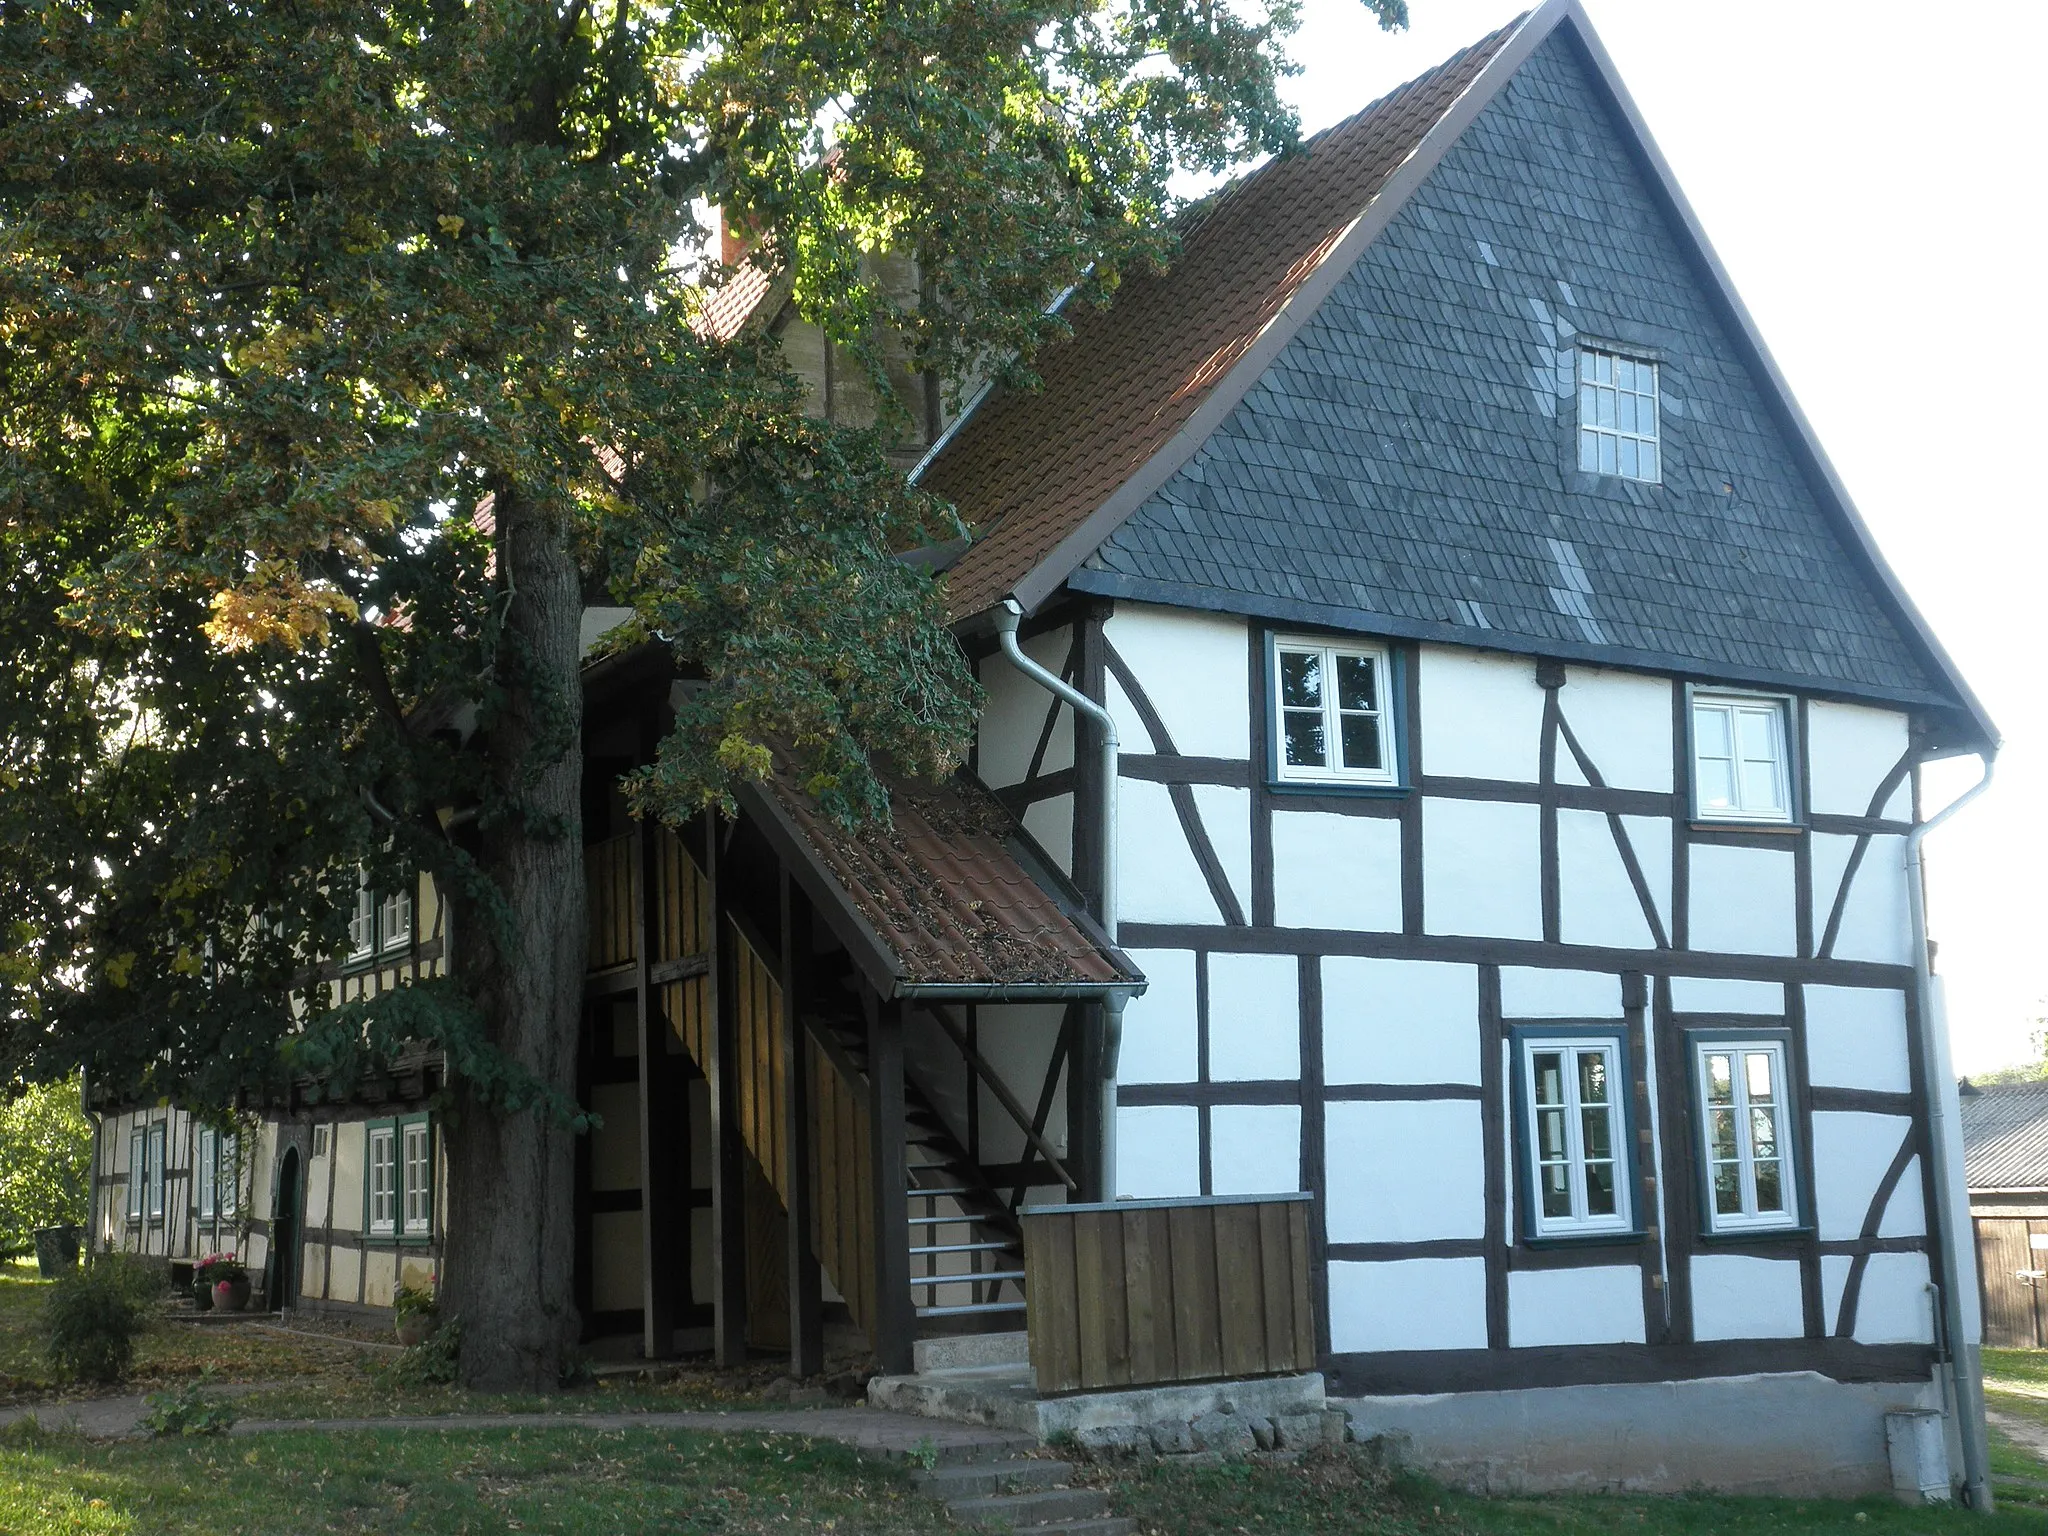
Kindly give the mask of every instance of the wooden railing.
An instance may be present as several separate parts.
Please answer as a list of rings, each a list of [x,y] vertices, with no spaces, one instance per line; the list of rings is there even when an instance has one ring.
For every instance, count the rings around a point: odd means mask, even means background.
[[[1023,1211],[1029,1355],[1041,1394],[1302,1372],[1317,1366],[1309,1254],[1310,1195],[1290,1194],[1034,1207]]]

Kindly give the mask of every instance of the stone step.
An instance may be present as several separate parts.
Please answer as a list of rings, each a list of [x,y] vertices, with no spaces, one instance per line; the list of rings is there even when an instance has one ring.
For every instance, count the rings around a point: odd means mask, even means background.
[[[1022,1458],[1025,1452],[1038,1448],[1039,1441],[1030,1436],[991,1429],[976,1437],[955,1442],[934,1441],[932,1437],[921,1437],[916,1444],[884,1448],[884,1453],[893,1459],[915,1463],[928,1460],[933,1473],[952,1468],[990,1464],[1008,1464]]]
[[[1064,1488],[1014,1494],[977,1497],[948,1501],[947,1507],[955,1518],[967,1524],[989,1527],[997,1530],[1036,1531],[1059,1523],[1102,1518],[1107,1512],[1108,1496],[1099,1490]]]
[[[956,1335],[919,1339],[914,1343],[914,1366],[917,1374],[960,1369],[974,1369],[1006,1365],[1027,1365],[1029,1359],[1028,1332],[1014,1331]]]
[[[1074,1471],[1070,1463],[1055,1460],[1023,1458],[1011,1461],[997,1461],[941,1467],[916,1475],[915,1480],[924,1491],[947,1502],[1067,1486]]]

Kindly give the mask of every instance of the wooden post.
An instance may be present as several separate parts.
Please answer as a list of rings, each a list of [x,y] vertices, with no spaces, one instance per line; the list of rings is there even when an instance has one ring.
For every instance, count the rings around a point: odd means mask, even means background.
[[[637,1045],[639,1058],[638,1095],[640,1151],[643,1323],[643,1354],[650,1360],[673,1356],[678,1300],[687,1284],[688,1196],[687,1085],[666,1021],[656,1002],[650,979],[660,915],[656,903],[656,824],[643,820],[638,837],[638,874],[635,887]]]
[[[1100,1084],[1105,1007],[1101,1002],[1070,1003],[1075,1017],[1074,1047],[1067,1063],[1068,1165],[1082,1187],[1068,1198],[1088,1204],[1113,1200],[1114,1192],[1103,1188],[1103,1130],[1104,1096]]]
[[[781,940],[782,1052],[785,1065],[783,1113],[787,1140],[788,1291],[790,1304],[791,1374],[801,1379],[823,1373],[823,1327],[820,1270],[813,1249],[813,1126],[806,1030],[802,1021],[803,995],[813,958],[811,908],[786,869],[780,878]]]
[[[913,1368],[916,1317],[911,1290],[908,1247],[909,1213],[904,1082],[904,1006],[900,1001],[880,999],[869,1019],[869,1058],[871,1165],[874,1188],[873,1208],[875,1221],[874,1274],[875,1349],[880,1370],[886,1374],[908,1374]]]
[[[706,861],[712,898],[709,1081],[712,1176],[712,1245],[714,1298],[713,1349],[715,1363],[722,1368],[743,1364],[746,1358],[745,1329],[746,1286],[744,1155],[738,1119],[735,1070],[737,1063],[737,992],[728,913],[729,888],[719,845],[720,827],[715,813],[706,812]]]

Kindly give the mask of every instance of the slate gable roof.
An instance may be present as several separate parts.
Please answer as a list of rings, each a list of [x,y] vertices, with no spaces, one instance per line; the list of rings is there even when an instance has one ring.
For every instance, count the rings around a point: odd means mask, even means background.
[[[1045,395],[994,399],[964,425],[924,477],[984,532],[951,575],[954,613],[962,619],[1012,593],[1029,609],[1064,585],[1105,595],[1924,706],[1948,744],[1990,745],[1996,733],[1879,558],[1572,0],[1552,3],[1237,185],[1189,236],[1181,263],[1143,288],[1119,326],[1126,295],[1044,360]],[[1657,488],[1576,471],[1574,349],[1581,338],[1644,350],[1660,360],[1667,473]],[[1167,352],[1186,369],[1188,318],[1285,274],[1285,293],[1196,407],[1123,356]],[[1326,233],[1304,256],[1287,210],[1313,187],[1351,199],[1348,223],[1325,202],[1306,223]],[[1371,132],[1388,146],[1396,121],[1407,153],[1361,177],[1345,151]]]
[[[2039,1189],[2048,1188],[2048,1081],[1970,1086],[1960,1096],[1961,1126],[1965,1144],[1966,1187],[1974,1191]]]

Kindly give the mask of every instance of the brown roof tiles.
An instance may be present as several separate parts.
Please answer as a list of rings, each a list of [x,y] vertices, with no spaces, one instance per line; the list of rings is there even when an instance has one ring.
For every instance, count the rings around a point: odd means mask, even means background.
[[[1512,35],[1517,21],[1304,144],[1302,152],[1271,161],[1219,194],[1185,230],[1182,255],[1164,274],[1129,276],[1107,308],[1073,312],[1074,334],[1038,358],[1042,390],[1000,392],[982,404],[922,477],[923,487],[953,500],[980,536],[950,572],[950,602],[955,618],[967,618],[1000,601],[1176,433],[1330,254],[1360,214]]]

